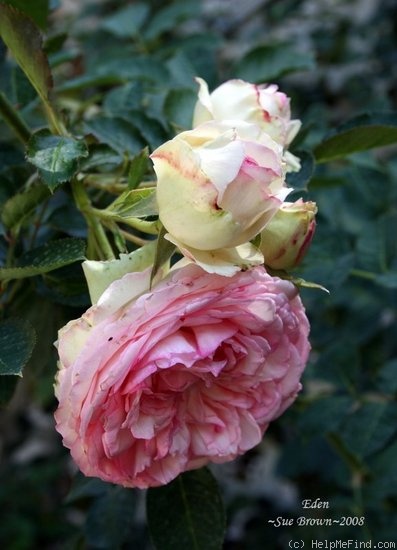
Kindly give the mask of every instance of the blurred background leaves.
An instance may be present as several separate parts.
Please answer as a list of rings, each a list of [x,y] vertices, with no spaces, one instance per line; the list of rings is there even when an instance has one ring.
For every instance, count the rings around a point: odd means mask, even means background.
[[[228,78],[240,77],[257,82],[272,80],[291,97],[293,118],[300,118],[304,125],[293,145],[305,169],[292,177],[294,196],[316,201],[319,208],[317,231],[309,254],[295,275],[326,286],[331,295],[307,288],[301,291],[312,326],[312,356],[303,380],[303,391],[294,406],[270,427],[261,445],[233,463],[211,468],[220,485],[228,516],[224,549],[284,549],[290,538],[302,540],[397,540],[397,411],[396,406],[397,384],[397,163],[395,143],[396,81],[397,17],[395,1],[251,0],[246,2],[154,0],[143,2],[40,0],[3,0],[0,5],[1,28],[17,13],[25,15],[29,30],[35,23],[44,33],[43,49],[55,83],[52,92],[45,57],[38,53],[37,67],[24,72],[0,43],[0,94],[15,107],[26,127],[32,130],[30,164],[24,160],[25,150],[7,124],[0,120],[0,253],[2,286],[0,336],[6,339],[0,353],[0,391],[3,401],[14,391],[18,366],[27,363],[13,398],[0,415],[0,500],[3,512],[0,528],[0,545],[11,550],[81,548],[154,548],[147,531],[144,494],[78,476],[55,431],[52,416],[55,405],[52,386],[56,368],[55,342],[57,329],[79,315],[90,303],[81,267],[87,230],[83,214],[74,204],[68,180],[78,172],[89,180],[97,207],[105,211],[120,193],[134,189],[136,172],[150,185],[153,176],[146,154],[190,124],[197,91],[195,75],[207,80],[211,89]],[[365,517],[365,526],[334,524],[330,527],[274,527],[269,521],[279,516],[295,519],[303,514],[313,518]],[[42,127],[54,125],[54,116],[73,133],[69,138],[54,138],[56,157],[63,166],[53,169],[54,142],[48,143],[48,157],[37,160],[37,142],[48,139]],[[331,504],[328,510],[302,510],[301,500],[318,498]],[[121,231],[113,246],[126,251],[134,250]],[[27,278],[10,280],[6,269],[30,270]],[[16,348],[6,334],[12,323],[19,336]],[[18,50],[23,58],[30,51],[25,41]],[[45,119],[37,95],[43,96],[47,115]],[[66,244],[61,255],[55,253],[61,242]],[[89,242],[88,253],[96,248]]]

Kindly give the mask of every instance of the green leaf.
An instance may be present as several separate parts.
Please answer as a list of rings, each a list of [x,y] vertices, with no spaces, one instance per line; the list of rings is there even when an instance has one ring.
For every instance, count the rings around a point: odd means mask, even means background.
[[[338,431],[340,425],[345,419],[347,414],[353,403],[351,397],[344,395],[336,395],[323,396],[316,399],[308,405],[300,416],[298,422],[298,427],[305,436],[324,435],[324,433],[332,431]]]
[[[347,392],[350,392],[352,387],[357,385],[360,372],[360,358],[356,346],[348,345],[353,339],[348,335],[339,336],[338,342],[329,343],[322,351],[314,365],[314,369],[315,377],[333,384]]]
[[[367,489],[370,493],[371,502],[375,499],[381,501],[381,506],[384,507],[387,496],[397,496],[397,470],[395,466],[397,459],[397,441],[395,441],[381,452],[370,458],[371,473],[371,477],[367,486]]]
[[[158,210],[156,200],[155,188],[144,188],[140,189],[136,189],[128,190],[121,194],[106,210],[107,213],[114,215],[114,217],[121,221],[125,220],[126,221],[130,218],[143,218],[149,216],[158,215]]]
[[[153,151],[167,140],[168,136],[162,124],[155,118],[147,116],[145,112],[130,109],[130,110],[125,111],[121,118],[132,124],[133,127],[137,129],[144,140],[150,147]]]
[[[308,53],[303,53],[297,52],[295,47],[286,43],[275,44],[256,47],[244,56],[238,63],[233,73],[237,78],[241,78],[250,82],[260,83],[273,81],[288,73],[306,70],[312,70],[315,66],[313,55]]]
[[[316,235],[314,241],[314,246],[312,244],[302,277],[307,281],[318,281],[333,292],[344,283],[349,276],[350,272],[354,265],[354,255],[350,253],[342,254],[332,257],[325,252],[322,254],[319,245],[316,245]]]
[[[47,43],[45,46],[45,50],[48,56],[48,58],[51,69],[55,68],[66,63],[70,63],[77,62],[81,55],[81,52],[78,50],[61,50],[53,53],[47,52]],[[50,49],[52,46],[50,43],[49,45]],[[57,89],[59,90],[59,86]]]
[[[359,237],[357,241],[356,250],[357,260],[359,267],[373,273],[373,279],[380,285],[390,288],[396,288],[397,250],[397,241],[395,237],[395,230],[397,226],[397,213],[392,211],[383,215],[374,222],[365,224],[365,229]]]
[[[29,129],[23,119],[20,115],[14,108],[12,104],[2,91],[0,91],[0,110],[2,118],[7,125],[25,146],[29,139],[31,134]],[[33,89],[34,96],[37,97],[35,92]],[[24,77],[23,72],[22,75]]]
[[[308,191],[307,186],[310,181],[313,174],[314,168],[314,160],[313,156],[310,152],[306,151],[298,151],[293,153],[300,159],[301,163],[301,169],[297,172],[291,172],[287,173],[287,185],[295,190],[300,191]]]
[[[53,85],[52,77],[47,57],[43,51],[41,34],[36,26],[31,19],[18,10],[10,6],[4,4],[0,4],[0,34],[3,40],[12,53],[15,59],[31,83],[46,106],[51,109],[49,95]],[[35,2],[30,2],[30,4],[35,4]]]
[[[175,2],[170,5],[156,11],[153,16],[145,27],[144,34],[145,39],[150,40],[156,38],[165,32],[175,29],[181,21],[199,15],[200,11],[200,3],[193,1],[188,1],[184,0],[183,2]]]
[[[49,9],[48,0],[2,0],[3,3],[8,4],[12,6],[31,18],[37,25],[43,29],[45,29],[47,24],[47,20]]]
[[[180,128],[187,129],[191,128],[194,108],[197,101],[197,93],[189,89],[177,89],[175,90],[171,90],[167,95],[164,105],[164,113],[169,121]]]
[[[328,443],[332,446],[334,450],[346,464],[353,473],[357,475],[358,474],[361,476],[368,476],[369,473],[367,467],[359,457],[355,453],[351,451],[349,447],[345,442],[340,436],[339,433],[334,432],[330,432],[327,436]]]
[[[25,321],[17,319],[9,319],[0,323],[0,375],[9,375],[22,376],[22,371],[32,353],[36,339],[35,332],[31,325]]]
[[[128,186],[129,190],[133,190],[141,183],[144,176],[147,170],[148,166],[148,161],[149,157],[148,153],[148,149],[146,146],[141,152],[132,159],[129,170],[128,177]]]
[[[115,74],[114,72],[110,72],[107,74],[92,72],[93,73],[86,74],[67,80],[57,87],[57,91],[61,92],[80,91],[88,88],[100,86],[112,86],[125,83],[125,77],[119,74]]]
[[[93,497],[97,497],[106,494],[110,487],[107,483],[97,478],[88,478],[79,473],[73,480],[72,486],[70,490],[65,499],[65,503],[68,504],[84,499],[88,499]]]
[[[20,111],[26,106],[37,99],[37,95],[36,91],[33,87],[20,67],[16,65],[12,67],[10,72],[11,82],[13,93],[10,98],[14,105],[18,105],[18,110]]]
[[[147,514],[150,533],[156,549],[163,550],[221,550],[225,531],[225,514],[216,481],[207,468],[183,473],[168,485],[158,488],[147,490]]]
[[[79,167],[81,171],[89,172],[92,171],[108,171],[109,169],[113,169],[121,164],[123,160],[121,155],[120,155],[107,145],[103,144],[92,144],[89,148],[89,157],[81,159]]]
[[[93,261],[87,260],[82,265],[86,279],[92,304],[95,304],[99,298],[109,285],[116,280],[121,278],[126,274],[132,272],[142,271],[151,265],[154,259],[156,247],[155,240],[128,254],[120,254],[119,259],[104,261]]]
[[[28,144],[27,153],[27,159],[38,168],[41,176],[52,192],[59,184],[71,179],[77,170],[79,158],[88,157],[88,151],[85,142],[83,141],[61,136],[54,136],[48,130],[44,129],[34,133]]]
[[[90,301],[88,296],[86,283],[82,273],[80,261],[60,268],[47,274],[43,274],[42,278],[36,281],[35,287],[41,298],[47,297],[49,301],[59,304],[64,304],[71,307],[84,307],[88,305]]]
[[[1,216],[2,221],[6,227],[17,233],[20,227],[29,220],[34,213],[38,205],[45,201],[51,195],[46,185],[38,184],[31,187],[22,193],[19,193],[10,198],[3,206]]]
[[[314,148],[314,154],[318,163],[328,162],[332,160],[345,157],[353,153],[397,143],[397,113],[392,112],[390,113],[382,113],[364,114],[354,118],[337,128],[334,135],[331,135]]]
[[[118,549],[132,537],[134,526],[133,520],[136,507],[137,495],[133,490],[114,486],[110,486],[106,494],[96,499],[88,512],[85,527],[85,531],[89,548]]]
[[[67,238],[51,241],[45,245],[34,249],[26,253],[20,258],[19,267],[7,268],[0,268],[0,280],[20,279],[46,273],[77,261],[84,259],[85,247],[85,241],[78,239]]]
[[[300,277],[298,277],[284,270],[277,270],[267,267],[268,272],[273,276],[278,277],[282,279],[290,281],[299,288],[307,288],[312,289],[321,290],[329,294],[329,290],[322,285],[315,282],[310,281]],[[254,240],[252,244],[255,244]]]
[[[127,121],[119,117],[98,117],[84,124],[86,131],[93,134],[100,142],[105,143],[121,154],[128,153],[135,155],[146,145],[137,129]]]
[[[157,273],[164,264],[166,262],[170,259],[173,254],[175,250],[175,245],[166,239],[164,237],[167,231],[162,224],[158,234],[156,250],[155,256],[152,269],[150,281],[151,285],[152,285]]]
[[[296,277],[292,275],[283,275],[280,277],[290,281],[295,285],[298,287],[321,290],[329,294],[329,290],[327,288],[320,284],[314,282],[308,281],[302,278]]]
[[[102,28],[114,35],[120,38],[127,38],[134,37],[138,35],[143,24],[147,17],[150,8],[145,4],[141,3],[134,3],[136,4],[129,5],[119,10],[115,13],[105,19]]]
[[[374,282],[385,288],[393,289],[397,289],[397,270],[395,270],[390,272],[378,275],[374,278]]]
[[[114,114],[122,116],[127,110],[141,108],[143,99],[143,91],[142,82],[138,81],[134,81],[114,88],[107,93],[104,99],[103,105],[106,111],[114,115]]]
[[[166,82],[169,78],[169,73],[164,63],[156,59],[152,56],[143,56],[132,58],[126,60],[121,57],[116,56],[96,67],[87,74],[71,79],[56,88],[60,91],[77,91],[92,87],[101,86],[108,86],[120,84],[124,84],[129,81],[137,82],[142,80],[156,83],[161,82]]]
[[[378,382],[377,386],[379,387],[381,391],[388,393],[393,392],[397,392],[397,357],[396,359],[392,359],[383,365],[379,373]]]
[[[378,221],[373,222],[368,222],[365,227],[365,232],[362,233],[357,240],[356,251],[359,267],[370,272],[379,273],[381,269],[383,244],[384,240],[380,229],[380,225]]]
[[[61,51],[63,46],[67,40],[68,36],[67,32],[60,31],[45,37],[44,49],[47,55],[55,54]],[[64,56],[67,52],[62,52]],[[75,52],[72,51],[68,54]]]
[[[347,447],[359,457],[365,457],[378,451],[386,445],[397,432],[397,405],[395,402],[383,401],[378,402],[369,402],[365,403],[356,411],[346,418],[344,423],[339,432]]]
[[[195,63],[196,59],[192,59],[192,52],[189,52],[189,49],[183,49],[176,47],[174,51],[174,55],[169,59],[167,61],[166,65],[172,77],[173,86],[172,89],[179,91],[184,91],[187,89],[193,91],[197,102],[197,85],[195,78],[198,74],[202,74],[197,70]]]

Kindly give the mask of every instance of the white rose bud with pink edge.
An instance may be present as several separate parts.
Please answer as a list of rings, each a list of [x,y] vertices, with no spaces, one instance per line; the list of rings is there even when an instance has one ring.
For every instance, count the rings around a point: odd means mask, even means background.
[[[284,166],[282,159],[282,148],[256,125],[242,122],[224,123],[208,122],[190,131],[181,133],[155,150],[151,156],[157,177],[157,198],[160,220],[168,232],[171,240],[186,247],[202,251],[210,251],[235,247],[251,240],[264,228],[279,208],[290,191],[285,185]]]
[[[301,128],[301,122],[296,119],[291,121],[290,99],[286,94],[280,91],[276,85],[272,84],[257,85],[238,79],[228,80],[210,93],[206,82],[200,78],[195,78],[200,86],[198,95],[199,99],[195,107],[193,119],[193,128],[209,120],[221,121],[233,119],[258,124],[261,128],[265,132],[286,150]],[[300,169],[299,159],[285,150],[285,159],[289,171],[296,171]]]
[[[271,268],[281,270],[294,268],[300,263],[307,251],[314,235],[316,225],[315,216],[317,212],[317,205],[313,202],[304,202],[301,198],[294,203],[286,202],[282,205],[270,222],[261,233],[261,243],[260,247],[265,259],[265,265]]]

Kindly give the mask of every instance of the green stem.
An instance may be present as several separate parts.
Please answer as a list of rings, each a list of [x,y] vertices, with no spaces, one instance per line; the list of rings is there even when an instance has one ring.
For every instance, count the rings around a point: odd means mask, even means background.
[[[105,231],[97,217],[95,216],[94,211],[95,210],[92,206],[89,198],[82,182],[75,180],[72,183],[72,189],[76,205],[85,217],[88,227],[94,240],[97,245],[98,251],[102,259],[116,259]]]
[[[352,474],[352,486],[354,499],[355,503],[355,507],[354,514],[358,516],[365,517],[365,509],[363,501],[362,489],[363,483],[363,478],[361,474],[356,475]],[[364,523],[362,527],[362,532],[365,534],[367,541],[373,538],[368,526]]]
[[[105,220],[106,221],[111,221],[115,222],[122,223],[140,231],[148,234],[157,235],[159,230],[157,222],[148,221],[133,217],[122,217],[105,210],[93,208],[91,210],[97,217]]]
[[[374,273],[363,270],[357,269],[351,269],[350,271],[350,275],[357,277],[363,278],[369,280],[373,280],[375,279],[377,275]]]
[[[0,112],[4,120],[13,131],[23,144],[26,145],[30,138],[31,134],[30,130],[19,114],[6,97],[3,92],[0,92]]]
[[[84,179],[85,184],[95,188],[119,195],[123,191],[129,190],[128,185],[125,178],[121,177],[115,180],[115,175],[97,174],[87,174]],[[156,181],[152,180],[144,180],[138,185],[136,189],[146,189],[156,187]]]
[[[37,217],[34,223],[34,227],[30,242],[30,248],[33,248],[37,235],[42,223],[47,207],[48,207],[49,199],[47,199],[42,205]]]
[[[354,515],[365,516],[365,513],[362,498],[362,489],[363,481],[368,477],[369,473],[368,467],[363,462],[357,455],[350,451],[348,447],[337,433],[331,432],[327,434],[326,438],[328,442],[338,454],[348,467],[351,473],[352,487],[355,505]],[[365,525],[361,528],[369,541],[371,537],[368,529]]]
[[[44,108],[49,125],[51,129],[52,133],[62,136],[69,135],[64,125],[58,118],[53,108],[49,102],[43,102]]]
[[[85,184],[100,190],[105,191],[118,195],[123,192],[129,189],[127,183],[119,183],[115,182],[114,176],[98,175],[91,175],[85,176],[84,180]]]
[[[9,241],[9,245],[7,250],[5,263],[5,267],[10,267],[13,265],[14,255],[16,244],[16,240],[15,238],[12,234]]]
[[[151,241],[143,239],[121,229],[119,229],[120,234],[127,240],[139,246],[144,246],[144,245],[149,243]]]
[[[349,468],[353,476],[368,476],[368,470],[365,464],[352,452],[348,448],[344,442],[338,434],[333,432],[329,432],[326,437],[327,441],[344,461]]]
[[[112,248],[110,244],[105,231],[99,220],[93,216],[88,216],[86,219],[93,233],[98,244],[100,250],[103,254],[103,259],[109,260],[116,259]]]

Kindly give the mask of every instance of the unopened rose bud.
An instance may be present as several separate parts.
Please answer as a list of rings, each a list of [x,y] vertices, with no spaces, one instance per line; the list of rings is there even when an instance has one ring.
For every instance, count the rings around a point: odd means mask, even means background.
[[[315,215],[317,211],[317,205],[313,202],[304,202],[301,198],[294,203],[285,202],[280,208],[266,227],[261,233],[261,243],[260,247],[265,259],[265,265],[271,268],[281,270],[294,268],[298,265],[304,256],[310,244],[314,234],[316,224]]]
[[[194,127],[206,121],[212,120],[219,121],[233,119],[257,124],[278,143],[285,148],[290,144],[302,125],[299,120],[291,120],[290,99],[286,94],[278,90],[277,86],[273,84],[258,85],[237,79],[227,81],[210,93],[206,83],[202,78],[197,78],[200,88],[198,96],[198,101],[195,107],[193,122]]]
[[[210,122],[203,124],[192,130],[181,133],[155,150],[151,156],[157,177],[157,198],[160,220],[172,238],[183,245],[199,250],[212,250],[235,247],[249,241],[259,234],[280,207],[290,190],[285,185],[284,165],[282,159],[282,148],[256,125],[237,121],[229,121],[224,123]]]

